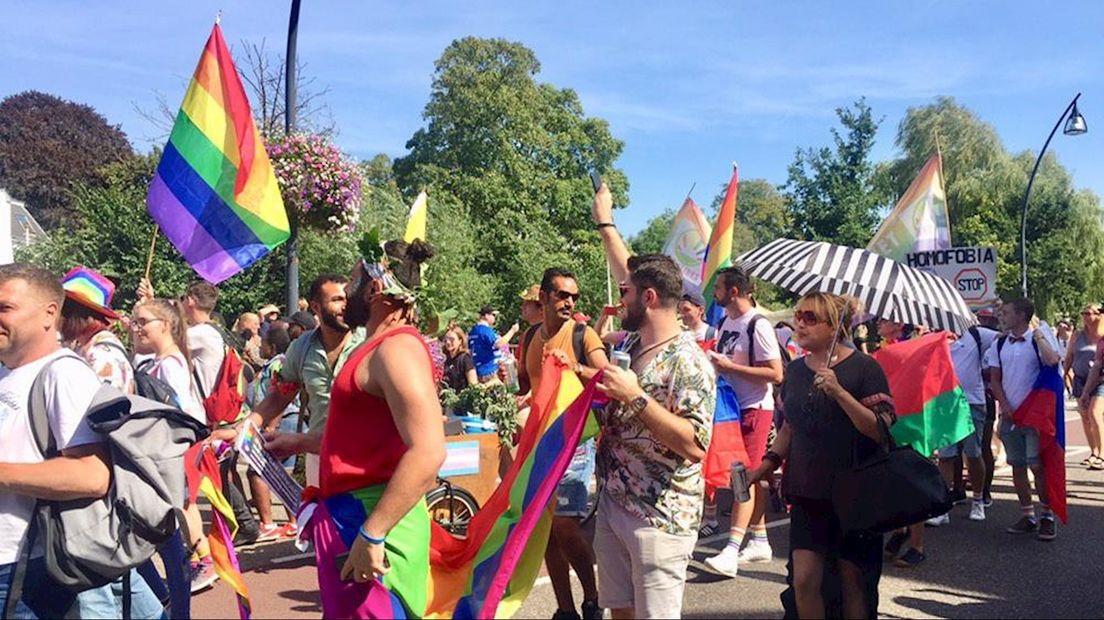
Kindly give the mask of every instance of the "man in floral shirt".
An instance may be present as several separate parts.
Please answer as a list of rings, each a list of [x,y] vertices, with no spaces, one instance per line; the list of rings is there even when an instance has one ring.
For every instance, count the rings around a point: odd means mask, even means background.
[[[630,370],[609,366],[599,387],[612,400],[601,416],[602,433],[597,462],[603,493],[598,509],[595,534],[600,606],[610,608],[614,618],[675,618],[680,616],[687,569],[695,545],[703,506],[704,484],[700,465],[709,444],[716,393],[715,372],[691,333],[681,330],[676,311],[683,291],[680,270],[668,256],[654,255],[630,257],[612,222],[612,199],[605,184],[595,197],[594,212],[614,276],[621,280],[621,297],[626,310],[622,326],[631,333],[618,348],[631,356]]]

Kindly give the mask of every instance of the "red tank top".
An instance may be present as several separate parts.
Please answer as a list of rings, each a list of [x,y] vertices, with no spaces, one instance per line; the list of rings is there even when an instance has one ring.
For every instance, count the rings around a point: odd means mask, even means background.
[[[362,391],[355,384],[356,369],[362,360],[386,339],[403,334],[413,335],[421,343],[428,358],[429,352],[422,337],[414,327],[405,326],[377,336],[352,353],[333,382],[328,416],[323,434],[321,450],[319,479],[321,496],[328,497],[353,490],[385,483],[390,480],[396,466],[407,448],[396,427],[390,410],[385,400]]]

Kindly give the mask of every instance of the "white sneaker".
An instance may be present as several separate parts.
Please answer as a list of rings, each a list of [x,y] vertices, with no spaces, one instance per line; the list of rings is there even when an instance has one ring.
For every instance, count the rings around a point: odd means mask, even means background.
[[[950,522],[949,513],[928,519],[925,523],[928,526],[934,527],[938,527],[944,525],[948,525]]]
[[[754,563],[769,562],[773,560],[773,552],[769,543],[757,542],[752,540],[739,552],[738,557],[740,562]]]
[[[969,518],[972,521],[983,521],[986,519],[984,503],[976,500],[972,502]]]
[[[732,546],[726,546],[720,553],[704,560],[703,565],[707,570],[715,574],[732,578],[736,577],[738,572],[739,557],[738,550]]]

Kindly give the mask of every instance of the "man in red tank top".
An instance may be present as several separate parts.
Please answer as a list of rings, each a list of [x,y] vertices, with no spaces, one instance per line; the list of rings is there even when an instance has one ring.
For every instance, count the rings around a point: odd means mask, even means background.
[[[437,398],[432,363],[426,344],[412,325],[414,318],[414,289],[420,284],[420,263],[433,253],[423,241],[411,243],[389,242],[386,246],[391,265],[368,256],[357,264],[350,281],[345,317],[351,328],[366,327],[367,341],[352,352],[333,384],[329,414],[321,446],[320,487],[322,498],[353,497],[358,511],[350,523],[342,523],[342,515],[331,508],[330,512],[339,530],[356,528],[348,559],[339,566],[341,580],[363,582],[378,578],[401,599],[413,617],[424,616],[429,565],[429,518],[423,495],[433,487],[446,454],[441,409]],[[328,597],[321,564],[319,568],[324,604]]]

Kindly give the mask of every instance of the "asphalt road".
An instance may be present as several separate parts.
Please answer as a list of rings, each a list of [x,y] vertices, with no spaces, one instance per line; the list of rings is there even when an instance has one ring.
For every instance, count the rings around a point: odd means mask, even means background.
[[[1048,543],[1004,533],[1004,528],[1019,517],[1009,469],[998,470],[994,485],[994,503],[985,522],[968,521],[968,504],[954,508],[950,525],[926,530],[926,562],[909,570],[886,564],[881,582],[879,615],[890,618],[991,618],[995,617],[1076,618],[1104,616],[1104,603],[1096,596],[1104,561],[1104,472],[1088,472],[1078,464],[1088,453],[1075,411],[1069,409],[1067,465],[1070,523],[1059,528],[1057,540]],[[685,618],[775,618],[783,616],[778,596],[784,588],[789,519],[783,514],[768,515],[774,562],[744,565],[736,579],[723,579],[692,569],[684,600]],[[253,597],[255,618],[318,618],[321,614],[312,558],[303,557],[287,542],[263,545],[244,551],[241,559]],[[220,584],[193,599],[194,618],[221,618],[237,615],[230,588]],[[556,609],[547,577],[541,577],[516,617],[549,618]],[[700,543],[695,559],[700,560],[720,549],[726,541],[722,537]]]

